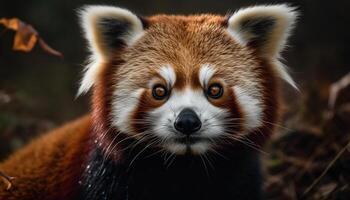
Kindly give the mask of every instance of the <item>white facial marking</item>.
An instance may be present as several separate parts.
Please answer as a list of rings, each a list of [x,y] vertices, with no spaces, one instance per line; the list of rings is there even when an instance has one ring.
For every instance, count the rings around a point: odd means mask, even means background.
[[[248,89],[242,86],[233,86],[232,89],[242,110],[244,122],[243,126],[245,131],[241,133],[230,133],[230,110],[215,106],[209,101],[202,89],[194,90],[188,87],[181,90],[174,88],[171,89],[170,96],[164,104],[157,108],[148,112],[147,121],[152,123],[153,128],[149,131],[156,136],[160,138],[161,144],[164,148],[171,152],[178,154],[183,154],[190,151],[194,154],[203,154],[211,150],[215,145],[215,141],[222,137],[226,137],[230,134],[246,134],[263,124],[261,120],[263,113],[263,107],[258,90],[252,89]],[[112,123],[116,127],[122,132],[128,133],[132,132],[130,120],[132,114],[138,106],[140,97],[146,89],[133,90],[126,88],[116,88],[114,95],[112,111],[113,116]],[[197,115],[202,123],[201,129],[193,137],[199,139],[190,144],[183,143],[182,139],[186,136],[176,130],[174,124],[180,112],[186,108],[191,108]],[[176,75],[174,69],[169,65],[159,68],[159,73],[164,79],[170,87],[174,85],[176,80]],[[206,88],[215,71],[210,65],[204,65],[199,73],[199,79],[204,88]],[[155,83],[151,80],[148,86],[151,89]]]
[[[233,86],[235,87],[232,87],[234,91],[239,104],[243,109],[245,122],[245,127],[249,130],[256,128],[261,125],[262,109],[262,104],[259,99],[253,97],[253,96],[250,92],[243,88],[238,86]]]
[[[185,154],[186,152],[186,146],[185,144],[175,143],[171,143],[166,146],[166,147],[170,152],[174,152],[178,154]]]
[[[208,64],[206,64],[202,66],[199,73],[199,77],[200,83],[202,86],[202,87],[206,87],[208,84],[210,80],[214,74],[215,73],[215,69]]]
[[[210,147],[210,146],[209,142],[199,142],[201,143],[196,143],[191,146],[193,147],[191,147],[194,154],[202,154],[206,152]]]
[[[166,65],[166,66],[160,68],[159,73],[165,80],[170,88],[171,87],[175,84],[176,79],[176,75],[174,70],[170,65]]]
[[[130,116],[136,108],[138,104],[139,100],[140,97],[144,90],[145,89],[139,89],[135,91],[131,92],[130,90],[126,89],[116,89],[114,93],[114,99],[112,103],[112,116],[113,114],[112,124],[116,127],[122,132],[129,133],[131,132],[130,125]]]

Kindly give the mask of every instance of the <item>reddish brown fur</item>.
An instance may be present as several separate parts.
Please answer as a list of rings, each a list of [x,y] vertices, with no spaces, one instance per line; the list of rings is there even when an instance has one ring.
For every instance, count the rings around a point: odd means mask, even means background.
[[[120,81],[129,80],[136,82],[140,85],[145,85],[149,84],[149,80],[154,77],[158,69],[166,64],[170,64],[174,68],[176,76],[176,81],[173,89],[181,90],[187,87],[200,90],[205,89],[199,84],[198,75],[201,66],[208,63],[213,65],[216,71],[213,81],[223,79],[227,86],[225,90],[232,94],[225,93],[224,97],[218,100],[209,100],[216,106],[230,107],[235,118],[242,116],[242,112],[235,99],[234,95],[229,87],[239,83],[248,84],[255,84],[254,89],[263,84],[262,90],[264,102],[269,98],[276,99],[275,91],[278,83],[274,80],[278,77],[273,72],[272,67],[269,62],[259,57],[253,48],[245,47],[240,45],[227,33],[225,25],[226,17],[209,15],[191,16],[174,16],[160,15],[148,18],[148,25],[147,34],[142,38],[131,48],[126,50],[122,57],[126,62],[120,66],[119,73],[116,79]],[[142,113],[146,113],[148,110],[159,107],[165,101],[159,102],[150,98],[151,93],[148,89],[142,96],[140,103],[132,118],[139,120],[143,118]],[[264,116],[264,121],[268,121],[272,123],[276,121],[277,100],[269,100],[274,102],[267,102],[264,113],[271,116]],[[264,135],[269,135],[273,128],[266,124],[266,127],[260,127],[259,130],[264,130]],[[136,128],[138,132],[147,128],[137,124]],[[138,88],[131,83],[128,89],[133,90]],[[271,84],[265,83],[268,76]],[[124,81],[122,85],[128,85]],[[118,85],[118,81],[114,84]]]
[[[15,177],[13,190],[7,191],[0,184],[0,199],[14,200],[19,199],[38,199],[42,198],[65,199],[77,188],[77,180],[82,169],[86,153],[91,146],[88,141],[97,139],[103,148],[109,146],[117,131],[110,125],[111,117],[111,100],[114,87],[121,81],[130,78],[129,88],[133,90],[135,82],[139,85],[146,85],[157,69],[163,64],[170,63],[175,69],[178,78],[175,87],[180,90],[187,84],[199,89],[200,85],[194,77],[198,77],[198,72],[201,65],[208,63],[215,64],[218,76],[231,85],[246,81],[245,75],[251,75],[253,71],[260,76],[251,78],[263,84],[263,94],[265,107],[263,120],[270,122],[265,124],[255,133],[250,133],[255,142],[263,143],[272,131],[273,127],[272,123],[276,123],[278,103],[278,84],[270,62],[257,57],[253,49],[243,47],[239,45],[226,33],[224,25],[226,21],[225,17],[211,15],[189,16],[173,16],[159,15],[147,19],[149,28],[145,37],[140,39],[133,47],[116,51],[116,59],[110,63],[106,63],[98,80],[94,85],[92,105],[92,116],[85,117],[56,130],[36,140],[12,156],[0,165],[0,170],[11,176]],[[234,118],[242,115],[240,109],[231,90],[227,89],[223,100],[210,100],[214,105],[232,108]],[[142,103],[152,108],[162,105],[149,99],[150,91],[146,91],[141,99]],[[133,118],[137,119],[143,117],[139,114],[148,110],[138,110]],[[115,159],[120,159],[119,151],[114,151],[112,155]],[[146,127],[137,127],[138,133]],[[264,134],[260,138],[260,132]]]
[[[274,131],[276,127],[275,126],[279,119],[279,108],[281,99],[280,94],[280,85],[279,81],[275,78],[267,79],[263,79],[265,77],[277,77],[277,76],[268,62],[261,59],[260,64],[264,69],[260,75],[261,77],[264,81],[262,83],[264,87],[263,91],[264,97],[263,101],[266,106],[263,112],[264,113],[262,121],[263,121],[263,125],[250,134],[249,136],[257,145],[262,146],[267,140]]]
[[[13,187],[7,192],[6,187],[0,183],[0,200],[51,199],[66,199],[72,196],[77,188],[78,178],[82,170],[82,163],[85,158],[87,150],[91,123],[90,116],[87,116],[70,123],[62,127],[52,131],[35,140],[29,145],[11,156],[4,162],[0,164],[0,170],[10,176],[16,177],[13,181]]]

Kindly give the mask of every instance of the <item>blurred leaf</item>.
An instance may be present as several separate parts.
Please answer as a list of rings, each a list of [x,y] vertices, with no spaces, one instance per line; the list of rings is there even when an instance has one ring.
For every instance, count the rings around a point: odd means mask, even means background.
[[[3,180],[3,181],[6,185],[6,190],[10,190],[12,186],[12,181],[14,178],[9,176],[4,173],[0,171],[0,179]]]
[[[6,28],[14,30],[18,30],[19,24],[18,22],[20,21],[16,18],[9,19],[3,18],[0,19],[0,24],[4,25]]]
[[[8,29],[10,29],[16,32],[15,34],[13,46],[13,50],[26,52],[30,52],[38,42],[39,46],[47,53],[55,56],[62,57],[62,53],[56,50],[51,47],[41,38],[40,37],[38,33],[31,25],[27,24],[20,20],[16,18],[6,19],[8,18],[0,18],[0,23]]]
[[[39,44],[40,46],[44,51],[48,53],[56,56],[61,57],[63,56],[62,53],[50,47],[43,39],[39,38]]]
[[[329,104],[329,108],[334,111],[336,109],[340,107],[345,104],[349,104],[350,102],[350,73],[349,73],[346,75],[338,81],[332,84],[330,90]]]

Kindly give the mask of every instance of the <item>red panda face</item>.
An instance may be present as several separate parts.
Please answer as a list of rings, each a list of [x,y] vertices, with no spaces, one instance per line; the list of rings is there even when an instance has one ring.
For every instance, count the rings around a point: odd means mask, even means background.
[[[276,121],[278,105],[277,76],[281,77],[293,85],[292,81],[277,59],[295,17],[293,10],[285,6],[270,6],[268,7],[254,7],[239,11],[229,17],[209,15],[191,16],[156,16],[141,20],[135,15],[124,9],[109,7],[88,7],[83,13],[83,20],[88,17],[85,27],[93,55],[93,64],[88,67],[82,83],[81,91],[85,91],[91,86],[98,83],[107,68],[113,68],[108,75],[109,89],[110,93],[106,95],[109,103],[107,104],[109,124],[121,132],[140,141],[146,141],[147,146],[158,147],[176,154],[201,154],[219,149],[228,143],[241,142],[248,139],[253,134],[267,134],[273,128],[269,125]],[[260,133],[263,129],[267,133]]]

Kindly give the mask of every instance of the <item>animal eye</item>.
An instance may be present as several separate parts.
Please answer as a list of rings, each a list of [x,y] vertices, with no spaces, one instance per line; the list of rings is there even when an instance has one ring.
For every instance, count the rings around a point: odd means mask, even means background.
[[[211,98],[216,99],[220,98],[223,94],[223,87],[219,84],[213,84],[209,86],[207,90],[207,96],[209,96]]]
[[[152,90],[152,94],[154,98],[158,100],[162,100],[167,97],[168,93],[168,90],[162,85],[155,85]]]

